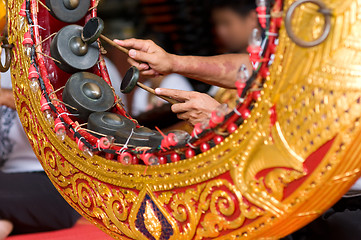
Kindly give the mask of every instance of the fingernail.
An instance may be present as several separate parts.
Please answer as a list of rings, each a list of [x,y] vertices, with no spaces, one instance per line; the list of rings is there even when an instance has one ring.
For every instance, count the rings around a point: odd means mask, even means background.
[[[161,89],[160,88],[156,88],[155,91],[156,94],[160,95],[161,93]]]
[[[119,44],[122,44],[124,42],[122,40],[114,39],[114,43],[115,42]]]
[[[133,58],[136,56],[136,50],[132,49],[129,51],[129,56]]]

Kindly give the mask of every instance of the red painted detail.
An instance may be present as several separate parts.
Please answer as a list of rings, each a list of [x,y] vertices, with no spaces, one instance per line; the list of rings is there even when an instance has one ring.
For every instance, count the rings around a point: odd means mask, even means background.
[[[273,127],[277,121],[277,118],[276,105],[275,105],[271,107],[269,111],[270,115],[271,127]]]
[[[305,161],[303,165],[304,167],[303,171],[306,172],[307,175],[303,177],[288,184],[288,185],[284,190],[284,199],[291,195],[314,171],[317,167],[322,161],[330,149],[333,143],[335,138],[331,139],[333,140],[330,140],[323,145],[317,150],[313,153],[308,156]],[[269,173],[278,168],[270,168],[272,169],[267,169],[260,172],[256,175],[256,179],[263,177],[265,178]],[[281,166],[280,165],[279,169],[285,169],[292,170],[294,169],[285,168]]]

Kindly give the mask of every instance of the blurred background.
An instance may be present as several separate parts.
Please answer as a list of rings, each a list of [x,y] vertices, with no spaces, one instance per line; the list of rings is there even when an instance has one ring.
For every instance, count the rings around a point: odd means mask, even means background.
[[[216,53],[212,31],[212,25],[210,15],[209,4],[209,0],[102,0],[99,5],[98,15],[105,21],[105,34],[112,38],[124,39],[134,37],[147,39],[151,39],[163,47],[168,52],[184,55],[201,55],[205,56],[214,54]]]

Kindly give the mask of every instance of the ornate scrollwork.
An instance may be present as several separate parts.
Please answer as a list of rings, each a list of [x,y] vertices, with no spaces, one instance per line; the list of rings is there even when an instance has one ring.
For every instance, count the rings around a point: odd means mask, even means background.
[[[85,217],[101,229],[117,239],[213,239],[280,238],[315,218],[341,197],[359,176],[361,159],[359,154],[361,137],[361,43],[361,2],[354,0],[323,2],[333,12],[330,34],[324,42],[310,49],[299,48],[288,36],[285,29],[281,28],[276,56],[260,100],[255,105],[250,116],[238,130],[214,148],[191,159],[161,166],[124,166],[116,162],[108,161],[98,156],[86,158],[69,137],[60,142],[40,111],[40,94],[34,94],[30,89],[27,73],[30,63],[21,44],[23,34],[27,30],[18,15],[22,0],[11,0],[8,5],[11,30],[9,40],[14,46],[14,56],[12,64],[13,86],[19,115],[34,150],[53,184],[68,202]],[[310,40],[323,29],[322,21],[314,13],[314,8],[304,4],[293,15],[293,30],[300,36]],[[286,11],[294,0],[283,1]],[[306,30],[302,26],[309,26],[312,31]]]

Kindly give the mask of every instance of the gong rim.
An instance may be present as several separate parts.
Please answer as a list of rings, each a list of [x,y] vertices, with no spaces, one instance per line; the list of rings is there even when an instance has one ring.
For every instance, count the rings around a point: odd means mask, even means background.
[[[121,84],[120,89],[122,93],[126,94],[132,92],[132,91],[135,87],[136,86],[139,79],[140,74],[139,69],[134,66],[130,67],[132,68],[129,68],[124,77]]]
[[[101,18],[97,17],[92,17],[94,18],[89,19],[84,26],[83,29],[81,36],[83,41],[89,44],[93,43],[94,42],[99,38],[102,33],[104,29],[104,22]]]

